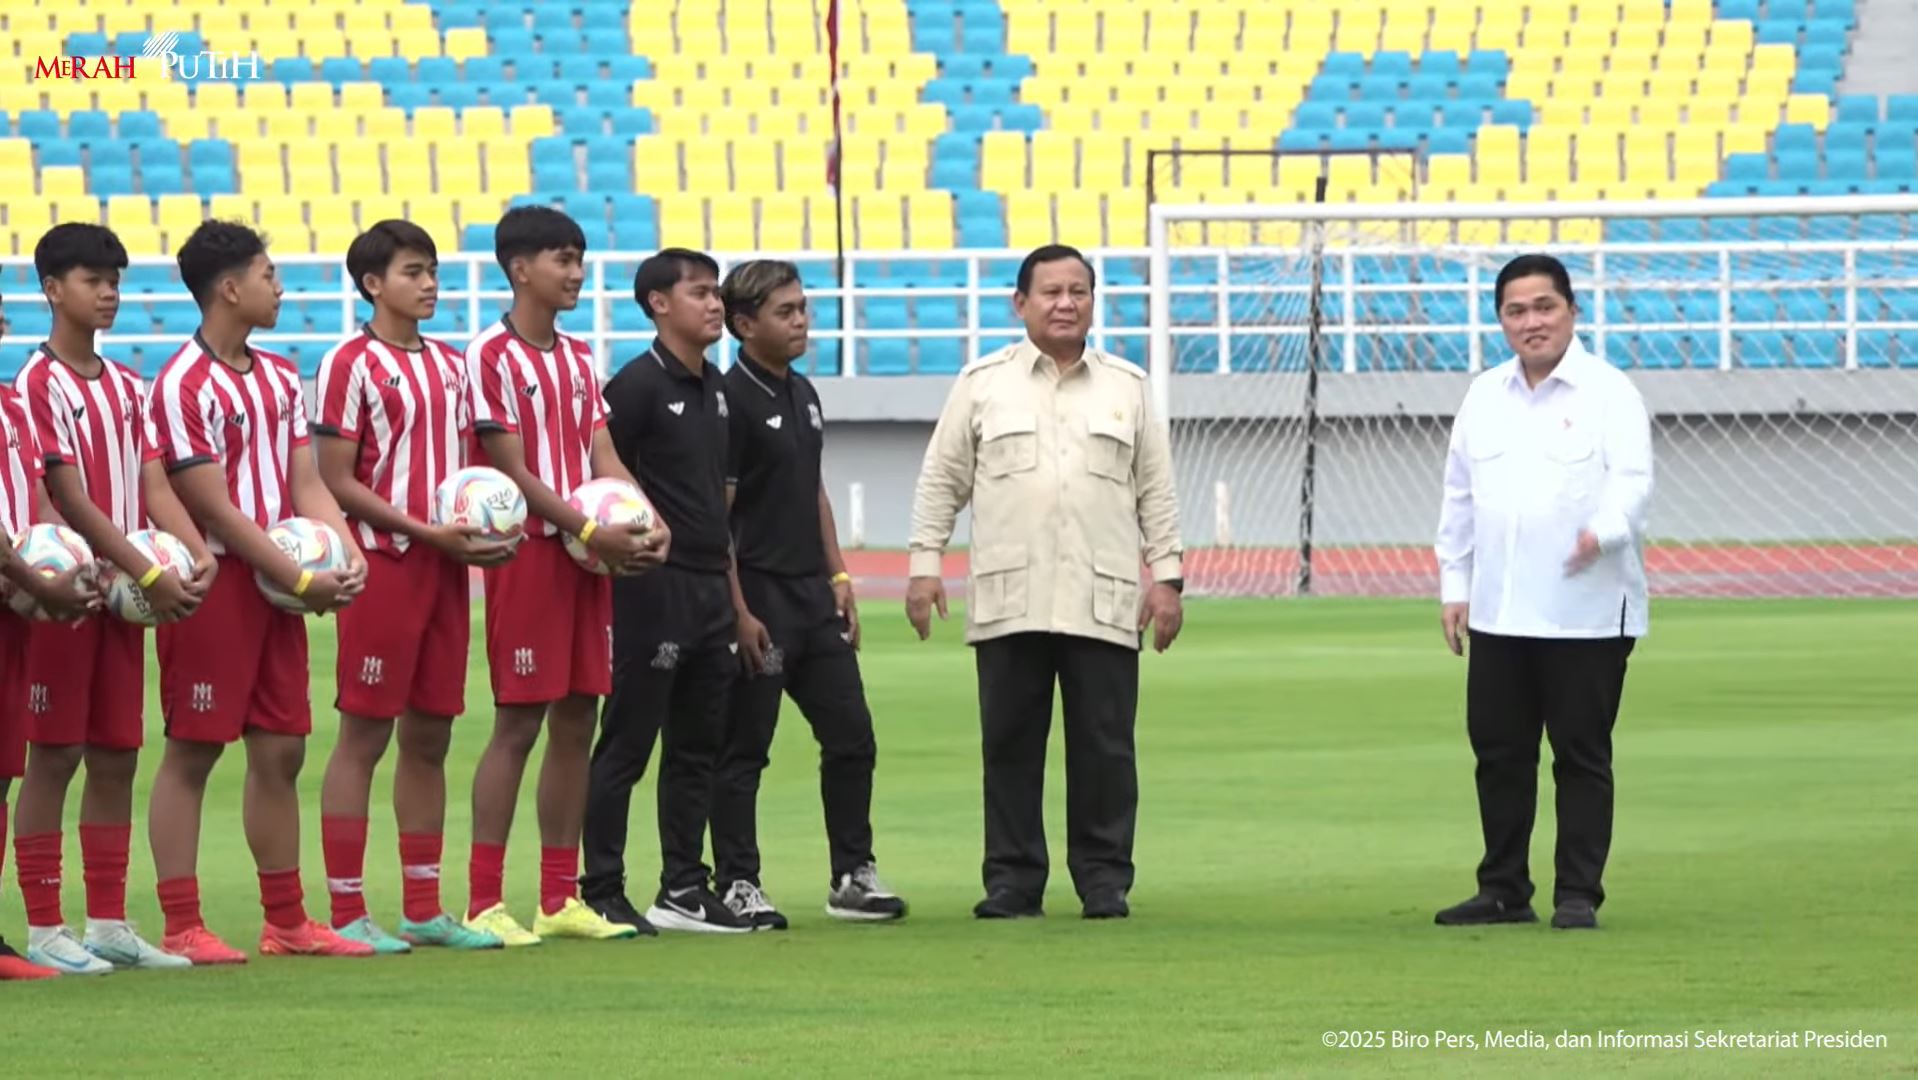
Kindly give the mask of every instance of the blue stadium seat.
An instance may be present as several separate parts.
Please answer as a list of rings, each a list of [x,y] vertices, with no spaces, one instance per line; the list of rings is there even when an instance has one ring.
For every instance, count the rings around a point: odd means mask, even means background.
[[[1455,78],[1421,72],[1410,79],[1406,85],[1406,96],[1411,100],[1442,101],[1449,97],[1457,81]]]
[[[651,62],[646,56],[623,55],[606,58],[609,71],[609,77],[622,83],[629,85],[634,81],[653,78],[653,71]]]
[[[1465,71],[1470,75],[1490,75],[1502,80],[1510,75],[1510,59],[1503,50],[1474,50],[1467,58]]]
[[[432,84],[415,82],[391,85],[386,88],[387,103],[390,107],[402,109],[410,115],[416,109],[432,105],[434,101],[434,93],[436,89],[455,84]]]
[[[106,35],[95,32],[76,32],[68,35],[65,45],[68,55],[79,57],[95,57],[107,55],[110,50]]]
[[[436,91],[439,105],[459,110],[474,107],[480,105],[487,88],[473,83],[440,84]]]
[[[1430,132],[1427,137],[1426,153],[1431,154],[1469,154],[1472,148],[1472,132],[1460,129],[1437,129]]]
[[[451,57],[434,56],[420,58],[413,72],[412,79],[417,82],[433,84],[460,81],[460,62]],[[374,63],[380,63],[377,58]]]
[[[506,62],[504,58],[497,56],[467,58],[461,68],[461,76],[464,81],[485,84],[493,84],[506,81],[505,68]]]
[[[516,27],[505,27],[495,28],[489,27],[488,34],[493,55],[503,57],[533,56],[536,52],[534,34],[529,30]]]
[[[365,75],[364,64],[356,57],[331,57],[323,60],[319,70],[320,77],[333,85],[336,89],[343,83],[361,81]]]
[[[61,138],[63,134],[63,128],[58,114],[48,110],[28,110],[20,113],[17,120],[18,136],[37,142]]]
[[[1365,57],[1361,53],[1346,51],[1327,53],[1321,69],[1322,73],[1348,76],[1355,79],[1364,75],[1367,68]]]
[[[59,137],[50,137],[36,140],[36,147],[39,153],[41,166],[77,167],[83,164],[83,152],[81,144],[76,140]]]
[[[588,27],[582,39],[582,48],[587,54],[597,57],[608,57],[632,54],[631,41],[623,25],[612,26]]]
[[[583,54],[586,48],[584,35],[568,26],[549,29],[540,29],[536,35],[542,54],[558,57]]]

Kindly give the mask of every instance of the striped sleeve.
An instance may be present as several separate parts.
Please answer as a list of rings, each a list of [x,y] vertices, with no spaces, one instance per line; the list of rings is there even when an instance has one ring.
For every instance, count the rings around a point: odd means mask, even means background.
[[[34,505],[34,496],[30,486],[44,478],[44,458],[40,443],[36,436],[26,403],[16,394],[8,394],[4,403],[10,414],[11,426],[18,432],[21,467],[29,488],[24,496],[28,502],[28,512],[22,520],[29,521],[37,519],[39,511]]]
[[[133,434],[140,463],[162,459],[159,432],[155,424],[151,407],[150,387],[136,375],[129,375],[129,389],[135,404],[135,430]]]
[[[509,371],[507,350],[494,344],[495,339],[482,338],[469,345],[466,356],[468,388],[473,430],[478,434],[519,432],[519,421],[516,400]]]
[[[321,363],[316,386],[317,413],[311,429],[318,434],[358,440],[363,416],[365,379],[364,350],[358,347],[358,338],[340,344],[326,354]]]
[[[46,465],[58,464],[81,465],[81,455],[70,406],[55,379],[48,360],[43,354],[35,358],[20,379],[20,391],[27,429],[35,436],[39,449],[36,459]]]
[[[202,381],[189,378],[189,369],[183,364],[162,372],[158,394],[152,395],[151,414],[163,462],[170,473],[217,460],[219,451],[208,428],[205,402],[199,391]]]
[[[311,440],[303,383],[296,368],[288,361],[280,361],[279,374],[288,386],[292,407],[290,411],[290,445],[295,448],[309,445]]]
[[[603,396],[599,386],[595,361],[590,347],[585,341],[579,341],[574,344],[582,369],[582,375],[591,389],[586,395],[587,404],[586,428],[590,431],[595,432],[607,426],[607,413]]]

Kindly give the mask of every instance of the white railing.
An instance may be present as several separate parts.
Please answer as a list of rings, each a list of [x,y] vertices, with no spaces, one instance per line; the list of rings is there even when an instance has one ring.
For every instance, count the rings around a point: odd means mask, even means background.
[[[1588,312],[1582,320],[1602,355],[1613,334],[1681,333],[1716,346],[1707,368],[1737,366],[1736,337],[1748,331],[1830,332],[1841,336],[1843,352],[1829,365],[1848,368],[1877,362],[1859,352],[1861,332],[1918,332],[1918,217],[1911,238],[1893,241],[1724,241],[1551,245],[1571,265]],[[1310,333],[1305,308],[1311,289],[1308,273],[1274,269],[1299,262],[1301,247],[1233,247],[1088,250],[1101,281],[1093,328],[1094,344],[1145,363],[1147,342],[1166,350],[1163,372],[1189,343],[1206,343],[1209,372],[1232,373],[1235,338],[1303,338]],[[843,287],[834,281],[832,253],[715,254],[723,269],[757,256],[792,259],[806,267],[812,301],[837,301],[838,317],[814,329],[815,342],[838,342],[838,375],[851,378],[875,374],[857,360],[861,342],[905,341],[956,341],[960,362],[1023,334],[1011,310],[1012,280],[1022,251],[992,250],[861,252],[847,255]],[[1428,365],[1476,370],[1502,353],[1489,300],[1498,266],[1527,245],[1448,245],[1444,255],[1459,268],[1458,280],[1367,281],[1366,260],[1430,258],[1432,245],[1367,243],[1325,250],[1320,312],[1324,371],[1359,372],[1362,349],[1426,349],[1432,341],[1464,337],[1465,359]],[[562,326],[589,339],[602,366],[613,366],[642,350],[654,334],[642,321],[614,319],[618,308],[633,312],[630,271],[648,252],[591,253],[579,310],[562,316]],[[1540,206],[1443,207],[1155,207],[1155,231],[1173,220],[1244,220],[1254,211],[1264,220],[1352,220],[1382,216],[1396,220],[1540,217]],[[364,307],[336,256],[276,256],[281,267],[333,267],[335,280],[319,288],[288,289],[286,302],[338,305],[338,323],[318,330],[261,332],[254,339],[268,348],[298,346],[310,371],[320,352],[358,325]],[[462,311],[467,335],[498,317],[512,299],[490,254],[460,252],[442,256],[441,308]],[[37,345],[41,336],[23,331],[45,302],[31,284],[30,259],[0,258],[0,298],[13,322],[0,356]],[[873,327],[860,301],[886,298],[961,301],[958,327]],[[1809,290],[1834,298],[1823,319],[1738,318],[1739,294]],[[132,277],[122,299],[122,327],[139,319],[138,304],[191,304],[176,279],[165,289],[141,291]],[[144,330],[103,335],[103,349],[172,349],[185,335]],[[1620,295],[1662,292],[1680,319],[1631,320]],[[1718,199],[1678,204],[1685,215],[1754,213],[1748,204],[1765,203],[1777,214],[1781,200]],[[900,263],[948,267],[935,284],[910,284],[886,271]],[[1366,317],[1367,304],[1396,296],[1415,316],[1398,322]],[[1683,261],[1709,272],[1649,273],[1626,265],[1629,259]],[[1918,197],[1866,200],[1879,212],[1918,212]],[[1822,255],[1840,272],[1808,277],[1792,261]],[[1813,216],[1838,200],[1787,200],[1794,216]],[[1878,299],[1892,296],[1907,318],[1878,318]],[[1625,215],[1654,218],[1665,204],[1627,204]],[[1686,311],[1688,297],[1711,301],[1711,317],[1690,317]],[[1590,207],[1557,206],[1551,217],[1594,216]],[[729,365],[735,344],[729,336],[715,350],[716,361]],[[908,361],[904,369],[950,373],[952,366]],[[170,258],[139,258],[135,267],[172,269]],[[1253,318],[1234,318],[1234,301],[1260,309]],[[1448,306],[1463,318],[1433,319],[1432,310]],[[1162,291],[1147,284],[1153,271],[1171,280]],[[1184,298],[1201,298],[1202,316],[1185,310]]]

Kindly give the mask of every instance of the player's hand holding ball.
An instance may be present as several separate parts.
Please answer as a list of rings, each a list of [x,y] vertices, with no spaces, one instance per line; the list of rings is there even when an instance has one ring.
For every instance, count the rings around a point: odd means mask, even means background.
[[[74,622],[99,609],[100,601],[96,567],[91,549],[80,535],[64,525],[44,523],[32,525],[10,541],[31,574],[31,584],[7,585],[6,598],[13,611],[39,621]]]
[[[117,566],[106,566],[104,600],[106,610],[122,620],[144,626],[172,622],[191,616],[204,598],[206,587],[194,578],[194,560],[183,543],[170,533],[146,528],[128,536],[129,543],[151,564],[144,577],[138,578]]]
[[[612,478],[599,478],[581,485],[568,497],[567,502],[587,519],[579,535],[565,535],[562,540],[570,556],[586,570],[598,574],[631,574],[643,572],[663,563],[671,536],[643,494],[632,484]]]
[[[511,560],[523,535],[527,509],[522,491],[503,473],[489,467],[475,466],[456,471],[440,484],[435,494],[432,526],[426,541],[452,559],[471,566],[497,567]]]
[[[330,526],[312,518],[292,517],[275,524],[266,531],[268,536],[298,571],[298,581],[290,591],[276,583],[265,574],[256,570],[256,581],[269,602],[281,610],[299,614],[308,613],[322,614],[348,605],[364,587],[365,564],[356,551],[349,551],[346,541]]]

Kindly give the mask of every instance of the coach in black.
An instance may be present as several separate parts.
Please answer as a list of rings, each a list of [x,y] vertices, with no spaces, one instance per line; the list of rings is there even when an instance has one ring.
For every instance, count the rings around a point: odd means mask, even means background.
[[[700,252],[668,248],[640,264],[635,277],[635,298],[658,328],[654,345],[624,366],[603,388],[613,446],[675,535],[666,566],[645,577],[616,578],[613,587],[613,688],[604,705],[601,736],[593,754],[583,844],[582,898],[608,919],[641,927],[710,932],[747,932],[751,929],[712,893],[702,856],[717,763],[725,737],[728,697],[737,666],[725,489],[729,412],[721,374],[703,355],[723,334],[716,262]],[[643,775],[657,734],[663,738],[656,808],[662,861],[660,891],[642,920],[624,892],[624,853],[632,789]]]
[[[845,570],[827,494],[821,480],[824,417],[815,387],[790,366],[808,347],[809,315],[797,268],[786,262],[753,260],[730,271],[721,290],[728,328],[741,342],[740,359],[725,376],[731,411],[728,482],[737,571],[733,596],[744,675],[733,691],[730,730],[720,768],[712,822],[716,878],[727,906],[757,928],[784,929],[787,923],[761,889],[755,804],[784,694],[791,694],[821,746],[820,784],[830,851],[829,916],[851,921],[884,921],[904,917],[907,907],[876,875],[869,810],[876,753],[873,726],[855,653],[859,631],[850,575]]]

